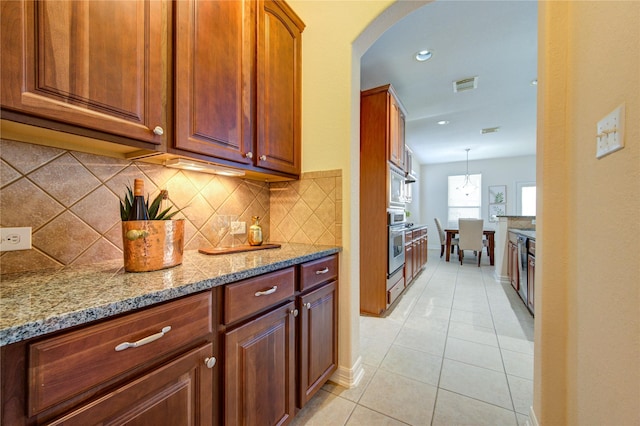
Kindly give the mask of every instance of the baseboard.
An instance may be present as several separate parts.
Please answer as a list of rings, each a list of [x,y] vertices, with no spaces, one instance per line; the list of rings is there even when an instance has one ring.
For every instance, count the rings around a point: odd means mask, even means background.
[[[526,421],[527,426],[539,426],[533,407],[534,406],[530,406],[529,414],[529,418],[527,422]]]
[[[335,383],[346,388],[350,388],[355,387],[359,384],[362,379],[364,375],[364,371],[362,362],[362,358],[359,356],[354,364],[351,368],[340,366],[332,376],[330,380]]]
[[[496,272],[494,272],[494,279],[502,284],[510,284],[510,280],[508,275],[500,275]]]

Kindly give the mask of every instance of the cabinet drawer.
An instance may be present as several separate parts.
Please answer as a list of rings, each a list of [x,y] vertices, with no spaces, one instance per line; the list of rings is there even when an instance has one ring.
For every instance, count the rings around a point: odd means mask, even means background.
[[[126,372],[176,350],[181,349],[197,339],[212,333],[212,292],[205,292],[159,306],[150,308],[115,319],[106,321],[36,343],[29,345],[29,414],[34,415],[47,408],[117,377]],[[138,343],[140,346],[123,349],[125,342]]]
[[[404,279],[396,283],[391,289],[387,291],[387,304],[390,305],[394,302],[397,297],[401,294],[405,287],[404,283]]]
[[[247,317],[279,302],[294,296],[295,274],[294,267],[285,269],[225,286],[224,291],[224,323],[228,324],[240,319]]]
[[[304,291],[322,283],[337,279],[338,275],[338,260],[337,255],[333,255],[324,258],[309,262],[300,265],[300,291]]]

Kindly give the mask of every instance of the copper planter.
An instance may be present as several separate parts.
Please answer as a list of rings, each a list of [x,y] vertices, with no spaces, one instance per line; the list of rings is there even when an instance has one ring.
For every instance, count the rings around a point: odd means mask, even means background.
[[[184,219],[178,220],[138,221],[126,221],[122,222],[124,265],[126,272],[148,272],[172,267],[182,263],[184,247]]]

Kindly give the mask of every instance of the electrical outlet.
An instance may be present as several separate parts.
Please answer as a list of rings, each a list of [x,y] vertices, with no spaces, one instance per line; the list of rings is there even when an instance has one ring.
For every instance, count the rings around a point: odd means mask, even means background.
[[[0,251],[5,251],[28,250],[32,248],[31,241],[31,237],[32,227],[22,227],[20,228],[0,228]]]
[[[237,222],[231,222],[231,234],[234,235],[245,234],[246,232],[246,222],[239,222],[235,221]]]

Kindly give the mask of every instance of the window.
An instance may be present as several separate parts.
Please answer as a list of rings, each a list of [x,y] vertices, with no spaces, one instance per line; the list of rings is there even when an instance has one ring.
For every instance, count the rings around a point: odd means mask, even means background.
[[[464,188],[465,175],[448,176],[448,223],[457,223],[459,218],[481,218],[481,195],[482,191],[481,178],[481,174],[469,175],[469,180],[471,184],[471,188]]]
[[[516,184],[517,188],[517,214],[525,216],[536,216],[536,182],[519,182]]]

